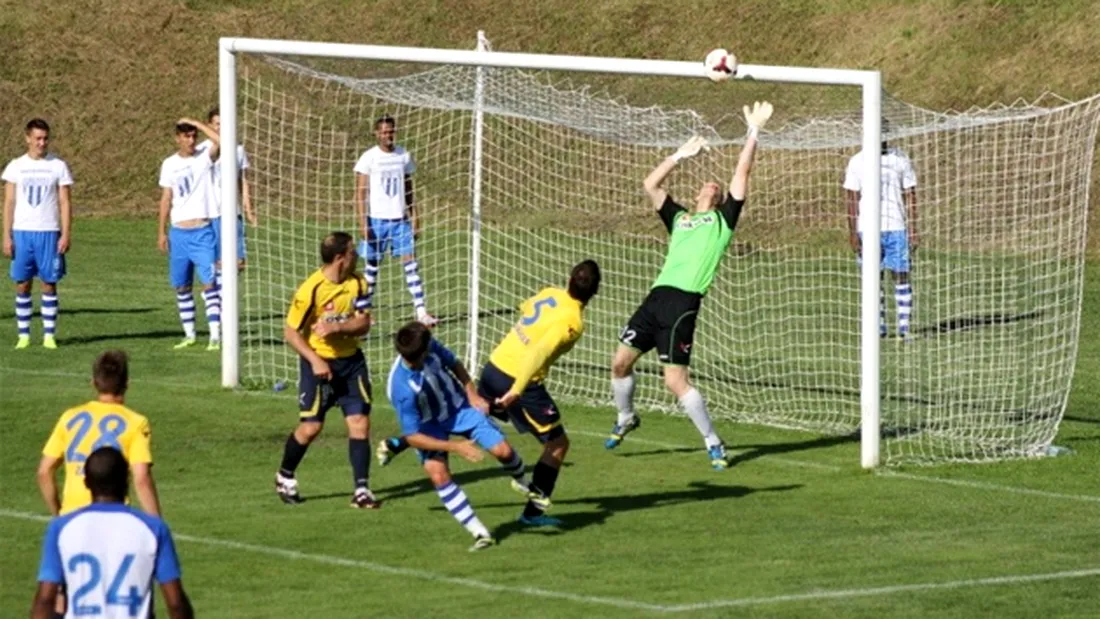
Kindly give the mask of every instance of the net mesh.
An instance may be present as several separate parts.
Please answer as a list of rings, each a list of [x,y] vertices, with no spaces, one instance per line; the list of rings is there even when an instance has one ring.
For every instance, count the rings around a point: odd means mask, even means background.
[[[691,370],[715,417],[836,434],[852,433],[859,425],[859,270],[848,242],[843,174],[861,139],[859,93],[853,89],[737,84],[731,89],[658,78],[606,81],[586,88],[553,73],[443,66],[431,69],[368,63],[300,63],[252,56],[240,62],[238,134],[253,164],[248,176],[262,224],[248,230],[248,266],[241,278],[241,381],[259,388],[297,377],[297,357],[282,341],[283,318],[294,288],[318,266],[318,241],[332,229],[362,233],[353,202],[355,160],[374,143],[371,125],[384,112],[397,117],[398,140],[416,157],[415,193],[425,232],[415,246],[429,310],[441,320],[436,336],[461,354],[473,353],[469,333],[477,321],[476,362],[481,363],[514,322],[516,305],[545,285],[562,285],[572,264],[596,258],[605,274],[601,293],[586,310],[586,335],[551,373],[552,391],[562,400],[609,406],[608,365],[619,331],[644,297],[662,263],[667,236],[642,191],[641,181],[654,165],[694,133],[708,136],[714,148],[679,167],[669,179],[669,193],[688,202],[704,180],[729,182],[745,127],[726,107],[764,95],[776,103],[777,117],[762,137],[746,209],[731,247],[699,316]],[[1071,103],[1052,98],[960,112],[932,113],[883,95],[890,142],[907,153],[917,169],[920,248],[913,255],[913,322],[911,341],[882,343],[883,458],[889,463],[989,460],[1043,454],[1058,429],[1073,374],[1080,316],[1089,179],[1100,99]],[[414,313],[398,258],[386,256],[374,297],[378,324],[363,345],[376,374],[394,358],[389,335]],[[480,101],[483,116],[480,248],[476,275],[471,268],[474,111]],[[663,387],[656,358],[647,354],[638,364],[638,408],[678,411]],[[895,321],[893,285],[884,286],[889,324]],[[701,102],[694,112],[669,106],[677,98]],[[471,285],[479,307],[471,316]]]

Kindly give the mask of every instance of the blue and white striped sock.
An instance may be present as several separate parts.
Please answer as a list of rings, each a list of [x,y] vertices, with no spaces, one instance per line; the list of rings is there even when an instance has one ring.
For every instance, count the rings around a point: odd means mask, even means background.
[[[15,311],[18,333],[20,337],[26,336],[29,337],[30,333],[31,321],[33,314],[33,306],[32,297],[28,294],[21,294],[17,293],[15,300]]]
[[[880,311],[879,318],[879,331],[881,337],[886,337],[887,334],[886,313],[885,301],[883,292],[880,287],[879,294],[879,307]]]
[[[373,307],[373,294],[379,271],[379,263],[377,259],[374,260],[365,260],[364,276],[367,286],[366,300],[368,309]]]
[[[202,294],[204,302],[206,315],[210,331],[210,340],[220,340],[220,292],[218,288],[212,288],[203,291]]]
[[[195,304],[192,292],[176,292],[178,311],[181,323],[186,337],[190,339],[195,339]]]
[[[474,536],[488,536],[489,532],[477,517],[464,492],[453,481],[449,481],[444,485],[436,488],[436,491],[444,505],[456,520]]]
[[[56,331],[56,324],[59,313],[59,302],[57,294],[51,294],[43,293],[41,296],[41,305],[40,310],[43,326],[43,335],[54,335]]]
[[[902,337],[908,335],[910,327],[910,319],[912,311],[913,296],[913,292],[911,284],[896,284],[895,294],[897,309],[898,335]]]
[[[405,277],[408,290],[413,298],[413,303],[418,315],[424,311],[425,307],[425,295],[421,279],[418,270],[418,262],[415,260],[410,260],[404,264]]]
[[[516,480],[521,482],[524,481],[526,471],[524,462],[518,452],[513,451],[512,459],[507,462],[501,462],[501,465],[504,470]]]

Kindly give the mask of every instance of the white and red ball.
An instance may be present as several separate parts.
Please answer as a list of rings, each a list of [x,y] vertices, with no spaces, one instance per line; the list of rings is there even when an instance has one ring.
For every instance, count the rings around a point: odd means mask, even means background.
[[[737,61],[735,56],[731,53],[724,49],[714,49],[708,53],[704,61],[707,77],[715,82],[719,82],[727,80],[734,76],[737,70]]]

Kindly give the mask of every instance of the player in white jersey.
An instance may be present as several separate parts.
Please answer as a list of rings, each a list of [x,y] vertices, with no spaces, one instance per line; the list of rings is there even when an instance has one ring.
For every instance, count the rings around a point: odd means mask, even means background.
[[[203,296],[210,335],[208,350],[220,350],[220,298],[215,279],[216,262],[214,233],[209,218],[209,196],[213,189],[213,171],[219,152],[219,141],[217,132],[201,122],[184,118],[175,125],[177,152],[162,162],[159,182],[162,192],[159,206],[158,245],[161,252],[169,255],[169,275],[171,286],[176,290],[177,306],[185,338],[174,348],[181,349],[195,345],[195,306],[192,290],[194,269],[203,287]],[[200,128],[213,143],[211,147],[198,154],[195,148],[196,134]],[[171,227],[165,231],[170,217]]]
[[[84,480],[94,499],[91,505],[52,520],[46,530],[38,576],[38,585],[30,615],[32,619],[51,619],[55,617],[55,601],[64,587],[70,597],[63,617],[93,616],[104,619],[148,618],[153,616],[152,582],[159,583],[171,619],[193,619],[194,613],[182,584],[179,564],[170,530],[162,520],[124,505],[128,490],[128,464],[124,456],[112,447],[101,447],[90,454],[85,463]]]
[[[381,261],[387,249],[403,263],[407,288],[413,300],[417,320],[428,326],[433,326],[439,321],[427,312],[424,291],[415,254],[415,241],[421,233],[419,216],[415,208],[412,175],[417,168],[412,155],[396,142],[396,120],[385,114],[374,123],[374,130],[378,144],[362,154],[355,165],[356,181],[355,205],[358,218],[362,225],[363,240],[358,251],[365,259],[364,275],[368,285],[368,301],[372,297]]]
[[[238,189],[240,197],[237,214],[238,221],[237,234],[237,247],[238,271],[243,270],[246,264],[245,225],[245,217],[251,226],[258,226],[258,220],[252,207],[250,186],[247,177],[247,171],[250,165],[243,145],[237,145]],[[219,271],[221,254],[221,173],[220,166],[216,165],[212,169],[213,187],[208,206],[209,214],[215,237],[215,250]],[[220,135],[220,112],[216,106],[207,114],[207,124]],[[214,143],[207,138],[196,146],[196,153],[201,153],[209,149]],[[220,289],[220,276],[218,284]],[[244,217],[242,217],[242,206]]]
[[[909,278],[911,253],[915,251],[919,244],[916,191],[917,177],[911,161],[901,149],[889,146],[883,139],[881,150],[881,269],[893,273],[897,316],[897,338],[903,342],[909,339],[913,297],[912,285]],[[862,204],[862,177],[864,152],[860,151],[849,160],[843,185],[846,195],[851,248],[860,256],[862,252],[862,230],[859,214]],[[880,337],[887,337],[885,300],[880,289]],[[883,121],[883,134],[889,126]]]
[[[41,315],[43,326],[43,347],[56,349],[56,325],[59,309],[57,285],[65,273],[65,255],[70,246],[71,220],[71,187],[73,180],[67,164],[57,156],[47,152],[50,128],[45,120],[34,118],[25,126],[26,154],[10,162],[3,170],[2,178],[5,183],[3,215],[3,251],[5,256],[12,259],[10,274],[16,289],[15,313],[18,332],[16,349],[29,348],[31,319],[33,313],[32,286],[35,276],[41,281]]]

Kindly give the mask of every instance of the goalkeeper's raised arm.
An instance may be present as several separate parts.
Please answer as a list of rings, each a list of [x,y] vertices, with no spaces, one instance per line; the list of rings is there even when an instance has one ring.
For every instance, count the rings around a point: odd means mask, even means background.
[[[759,130],[763,127],[770,118],[773,112],[773,106],[767,102],[755,102],[751,109],[747,105],[743,107],[743,111],[748,129],[745,143],[740,153],[738,163],[729,186],[729,193],[735,200],[744,201],[747,193],[749,178],[753,165]]]
[[[665,159],[647,175],[643,183],[646,192],[655,208],[661,210],[668,195],[662,184],[671,172],[682,159],[693,157],[702,150],[709,148],[706,139],[700,136],[693,136],[672,155]]]

